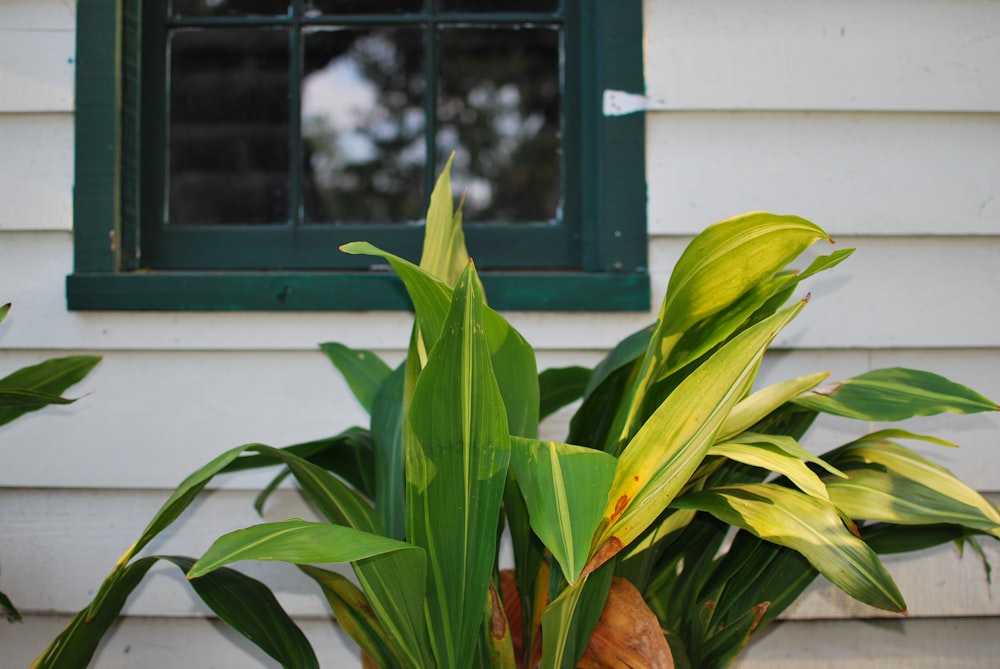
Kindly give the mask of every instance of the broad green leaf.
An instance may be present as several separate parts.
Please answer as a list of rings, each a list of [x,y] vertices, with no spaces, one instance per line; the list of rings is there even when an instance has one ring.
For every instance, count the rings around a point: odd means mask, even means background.
[[[737,403],[723,424],[718,437],[720,441],[727,440],[752,427],[779,407],[803,393],[814,388],[829,376],[830,372],[821,372],[788,380],[760,389]]]
[[[846,478],[844,474],[821,459],[807,451],[792,438],[779,435],[761,435],[750,433],[744,433],[733,440],[714,445],[709,451],[709,455],[723,456],[741,463],[770,470],[785,476],[804,492],[829,501],[829,495],[823,481],[804,462],[810,462],[818,465],[835,475]]]
[[[224,568],[188,581],[199,596],[223,622],[252,642],[284,667],[295,667],[305,669],[319,669],[319,663],[309,641],[284,610],[269,588],[262,583],[235,570]],[[164,556],[160,559],[171,562],[187,574],[195,562],[192,558],[177,556]]]
[[[511,464],[527,504],[532,526],[562,568],[565,579],[571,584],[576,582],[587,560],[589,550],[604,509],[608,491],[614,477],[616,461],[610,454],[592,449],[555,442],[524,439],[515,437],[512,441]]]
[[[423,550],[407,543],[347,527],[333,524],[291,519],[283,521],[260,524],[225,534],[218,538],[188,572],[188,579],[195,579],[226,565],[245,560],[282,561],[297,564],[352,562],[391,552],[407,551],[413,560],[423,560]]]
[[[0,323],[6,318],[11,307],[11,303],[7,303],[0,306]]]
[[[348,579],[339,573],[311,566],[302,565],[299,568],[320,586],[340,627],[358,644],[362,651],[382,669],[394,669],[405,665],[398,656],[395,646],[373,613],[371,605],[364,593]]]
[[[795,280],[793,275],[776,276],[784,267],[818,239],[830,237],[819,227],[801,218],[763,213],[752,213],[723,221],[707,228],[690,243],[674,267],[656,326],[634,384],[625,399],[626,410],[616,417],[612,443],[605,449],[616,455],[638,428],[646,395],[656,383],[695,360],[731,335],[770,298]]]
[[[964,386],[933,373],[903,368],[889,368],[872,371],[847,380],[826,389],[821,388],[795,399],[795,403],[817,411],[867,421],[896,421],[918,416],[934,415],[945,412],[958,413],[971,413],[1000,410],[997,403]]]
[[[828,502],[785,487],[765,483],[723,487],[689,494],[675,500],[674,507],[705,511],[725,522],[749,531],[760,538],[798,551],[827,579],[853,597],[874,607],[895,611],[905,611],[905,603],[890,575],[872,550],[845,527],[835,507]]]
[[[471,263],[456,286],[453,302],[440,337],[416,383],[409,410],[406,431],[407,539],[428,551],[427,623],[435,659],[440,667],[470,667],[478,642],[483,608],[496,556],[497,524],[511,451],[506,412],[491,362],[483,322],[484,301]]]
[[[394,370],[381,386],[375,397],[371,419],[371,431],[377,456],[375,460],[375,496],[376,508],[385,528],[387,536],[398,539],[405,538],[404,417],[404,395],[406,368],[405,364]]]
[[[689,479],[714,441],[718,431],[731,409],[751,385],[760,360],[776,334],[797,315],[805,304],[801,302],[741,333],[712,356],[681,383],[650,417],[627,446],[619,459],[614,483],[605,509],[603,526],[598,543],[597,564],[633,541],[663,512]]]
[[[486,306],[484,301],[482,320],[486,331],[488,346],[498,384],[504,399],[511,433],[532,438],[537,432],[539,405],[538,377],[533,348],[500,314]],[[411,345],[410,364],[416,364],[413,353],[414,347],[422,359],[436,344],[452,299],[452,288],[419,267],[399,257],[363,242],[353,242],[342,247],[345,252],[375,255],[386,259],[403,281],[415,308],[418,337]],[[478,276],[473,275],[473,281],[479,284]]]
[[[24,414],[54,402],[64,403],[60,400],[42,401],[45,396],[56,398],[65,390],[83,379],[101,359],[101,356],[80,355],[52,359],[20,369],[0,380],[0,390],[9,392],[4,396],[0,396],[0,425],[8,423]],[[27,391],[31,397],[18,393],[11,394],[10,391]]]
[[[461,209],[453,210],[453,198],[450,183],[450,172],[454,157],[454,151],[439,176],[432,192],[426,221],[420,267],[450,286],[454,286],[465,267],[469,259],[461,223]]]
[[[850,518],[905,524],[955,524],[988,533],[1000,538],[1000,511],[980,494],[942,467],[898,444],[888,441],[854,443],[834,452],[831,459],[849,475],[847,480],[827,481],[832,501]]]
[[[376,394],[382,383],[392,370],[375,354],[369,351],[351,349],[341,344],[333,342],[320,344],[321,349],[340,371],[355,396],[366,411],[371,414]]]
[[[546,369],[539,376],[540,405],[539,419],[545,418],[565,406],[581,398],[591,376],[591,370],[583,367],[574,366],[570,367]]]
[[[415,310],[416,324],[426,351],[430,350],[441,334],[441,329],[451,303],[452,288],[445,282],[424,269],[396,255],[382,250],[367,242],[352,242],[339,247],[343,252],[351,254],[369,255],[380,257],[389,262],[395,272],[403,282]]]

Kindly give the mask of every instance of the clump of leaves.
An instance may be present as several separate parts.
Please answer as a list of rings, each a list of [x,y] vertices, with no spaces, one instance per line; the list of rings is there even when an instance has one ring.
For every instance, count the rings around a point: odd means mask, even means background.
[[[898,443],[902,440],[944,441],[896,429],[867,434],[819,458],[798,443],[819,412],[876,422],[947,412],[997,411],[997,403],[940,376],[908,369],[878,370],[825,387],[825,371],[754,390],[760,360],[778,333],[804,309],[804,300],[785,305],[803,281],[844,261],[850,249],[819,257],[800,273],[786,268],[813,243],[830,238],[821,228],[798,217],[753,213],[714,224],[694,239],[675,267],[656,323],[620,342],[594,370],[574,367],[537,372],[533,348],[489,305],[462,236],[460,210],[455,212],[446,168],[430,201],[422,260],[418,265],[366,243],[347,244],[344,252],[377,256],[390,264],[408,291],[415,313],[407,358],[395,370],[369,351],[322,345],[372,419],[369,429],[353,428],[330,439],[279,449],[257,444],[227,451],[184,481],[105,580],[96,597],[36,661],[37,668],[86,665],[132,589],[158,558],[175,563],[214,613],[286,667],[319,666],[310,644],[263,585],[228,566],[243,560],[278,560],[295,564],[320,587],[341,627],[360,645],[367,665],[387,668],[550,667],[601,666],[603,652],[652,666],[726,667],[754,634],[791,603],[819,573],[867,605],[904,612],[904,599],[877,554],[986,535],[1000,537],[1000,512],[950,473]],[[326,522],[293,519],[256,525],[221,536],[199,559],[138,555],[219,473],[275,464],[292,477]],[[579,400],[565,443],[538,440],[538,420]],[[504,528],[512,537],[514,570],[499,570],[498,538]],[[314,565],[349,561],[354,581]],[[723,542],[732,526],[739,530],[726,549]],[[639,629],[648,636],[638,643],[627,637]]]

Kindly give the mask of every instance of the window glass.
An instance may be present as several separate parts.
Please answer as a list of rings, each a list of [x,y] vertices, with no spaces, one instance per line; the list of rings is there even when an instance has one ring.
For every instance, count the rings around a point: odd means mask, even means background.
[[[287,30],[263,28],[194,29],[173,30],[169,43],[168,220],[173,225],[285,223],[289,217],[289,38]]]
[[[422,11],[423,7],[423,0],[309,0],[306,11],[307,16],[318,14],[397,14]]]
[[[455,192],[465,192],[464,218],[468,221],[497,221],[508,222],[556,220],[559,213],[561,187],[560,124],[560,31],[550,27],[520,27],[444,28],[438,31],[439,49],[438,67],[437,138],[439,160],[456,151],[452,180]]]
[[[303,36],[302,124],[303,204],[306,222],[404,222],[422,219],[424,207],[424,171],[426,156],[424,94],[424,31],[418,28],[308,29]]]
[[[290,2],[286,0],[173,0],[169,3],[172,16],[216,16],[263,15],[276,16],[289,14],[291,10]]]
[[[440,0],[440,6],[442,10],[460,12],[556,12],[559,7],[559,0]]]

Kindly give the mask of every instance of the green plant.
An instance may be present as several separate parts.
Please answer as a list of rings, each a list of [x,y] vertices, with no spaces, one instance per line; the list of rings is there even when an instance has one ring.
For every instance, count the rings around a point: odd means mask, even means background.
[[[83,379],[100,360],[100,356],[79,355],[50,359],[37,364],[22,368],[0,379],[0,427],[28,413],[53,404],[69,404],[75,401],[61,396],[62,392]],[[0,591],[0,611],[11,621],[19,621],[21,616],[8,597]],[[11,303],[0,306],[0,323],[4,320],[9,312]]]
[[[802,281],[843,261],[850,249],[818,258],[799,274],[785,268],[813,243],[829,236],[801,218],[755,213],[714,224],[694,239],[674,269],[657,323],[625,339],[593,370],[574,367],[537,372],[533,349],[511,325],[488,306],[462,236],[460,209],[454,212],[446,168],[431,199],[420,266],[364,243],[347,244],[342,250],[386,259],[402,280],[416,309],[408,356],[395,370],[371,353],[329,343],[323,346],[371,417],[370,429],[354,428],[329,439],[280,449],[254,444],[227,451],[184,481],[114,568],[94,599],[36,661],[35,667],[81,666],[87,663],[130,592],[157,559],[169,560],[185,572],[191,585],[218,616],[286,667],[318,667],[311,646],[264,585],[227,566],[243,559],[292,562],[317,583],[341,626],[360,646],[369,665],[383,667],[604,667],[602,654],[635,655],[634,665],[724,667],[739,653],[752,633],[761,630],[820,573],[855,598],[882,609],[904,611],[904,600],[876,554],[1000,534],[1000,513],[988,501],[944,470],[896,442],[911,439],[948,443],[895,428],[864,435],[820,458],[805,451],[798,441],[821,411],[872,422],[945,412],[996,411],[997,404],[940,376],[908,369],[879,370],[823,388],[824,372],[752,390],[761,359],[778,332],[804,309],[803,300],[784,306]],[[277,464],[283,469],[258,499],[258,510],[279,481],[290,474],[327,523],[292,519],[255,525],[220,537],[200,558],[138,556],[151,539],[176,519],[215,474]],[[537,440],[538,420],[579,400],[566,443]],[[498,537],[506,528],[513,544],[514,571],[499,570]],[[358,583],[313,565],[350,561]],[[646,637],[635,643],[623,631],[645,630]],[[740,530],[726,548],[723,541],[733,526]]]

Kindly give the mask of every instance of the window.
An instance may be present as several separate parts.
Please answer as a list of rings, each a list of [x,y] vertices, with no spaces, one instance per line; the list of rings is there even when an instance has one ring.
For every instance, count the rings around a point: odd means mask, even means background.
[[[454,151],[453,186],[463,194],[467,239],[493,305],[501,309],[638,310],[649,308],[645,226],[644,119],[641,114],[606,116],[601,105],[605,90],[642,91],[641,1],[596,3],[567,0],[183,0],[144,3],[80,0],[78,10],[75,270],[66,283],[72,309],[406,309],[405,294],[393,276],[367,258],[338,253],[338,245],[361,238],[415,260],[419,254],[422,215],[436,174]]]

